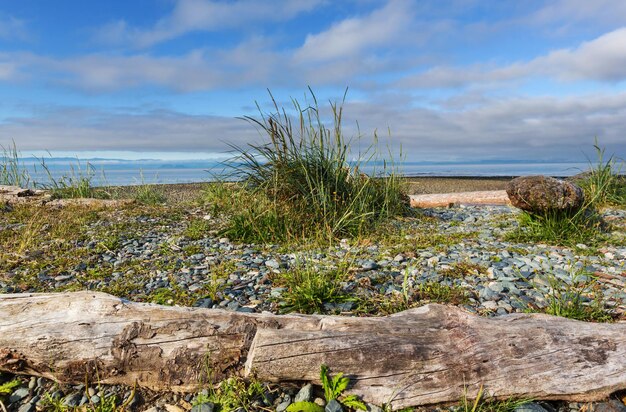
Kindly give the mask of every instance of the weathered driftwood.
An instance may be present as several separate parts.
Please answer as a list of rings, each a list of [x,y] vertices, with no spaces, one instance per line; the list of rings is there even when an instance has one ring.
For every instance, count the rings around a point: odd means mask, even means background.
[[[484,191],[464,192],[437,194],[431,194],[413,195],[409,196],[411,206],[423,208],[432,207],[438,207],[461,204],[474,205],[511,205],[510,201],[505,190],[496,190],[494,191]]]
[[[349,390],[376,404],[390,403],[395,407],[457,401],[466,389],[471,397],[482,384],[492,396],[544,399],[597,400],[626,387],[626,324],[594,324],[535,314],[518,314],[489,319],[476,316],[452,307],[430,305],[382,318],[255,314],[132,303],[102,293],[78,292],[74,293],[0,295],[0,370],[44,376],[62,382],[84,382],[86,373],[104,383],[136,384],[158,390],[192,391],[209,379],[216,380],[235,374],[247,375],[254,373],[264,381],[287,381],[300,380],[317,382],[321,363],[350,375],[355,385]]]

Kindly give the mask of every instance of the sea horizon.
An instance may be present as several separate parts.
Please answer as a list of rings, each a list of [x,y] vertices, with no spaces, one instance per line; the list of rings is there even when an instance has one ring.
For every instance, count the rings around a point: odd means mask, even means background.
[[[54,158],[45,159],[46,168],[42,167],[40,158],[21,158],[20,163],[28,172],[32,181],[41,186],[51,182],[50,176],[57,181],[64,176],[90,176],[92,186],[121,186],[145,184],[168,184],[210,182],[220,180],[234,180],[233,169],[226,162],[211,160],[163,160],[153,159],[133,160],[96,158],[92,159]],[[541,174],[561,177],[572,176],[590,168],[589,162],[569,161],[489,160],[491,161],[457,162],[401,162],[394,165],[395,172],[406,177],[503,177]],[[359,165],[364,173],[376,175],[384,174],[382,162],[372,162]]]

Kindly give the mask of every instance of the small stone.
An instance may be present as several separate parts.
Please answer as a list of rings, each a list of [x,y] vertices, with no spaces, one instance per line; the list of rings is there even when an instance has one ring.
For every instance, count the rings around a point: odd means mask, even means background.
[[[607,402],[595,403],[593,410],[595,412],[626,412],[626,406],[617,399],[611,399]]]
[[[404,255],[400,253],[395,256],[393,260],[395,262],[402,262],[406,260],[405,256]]]
[[[276,260],[275,259],[271,259],[264,262],[265,266],[272,269],[277,269],[280,267],[280,263]]]
[[[514,412],[547,412],[547,410],[540,405],[534,402],[530,402],[519,406],[514,409]]]
[[[80,393],[75,393],[68,395],[63,402],[63,405],[72,408],[79,406],[80,400],[81,402],[82,394]]]
[[[213,403],[209,402],[205,402],[195,406],[191,408],[191,412],[213,412],[214,409],[215,411],[215,406]]]
[[[288,408],[291,403],[290,399],[289,399],[282,402],[277,406],[276,411],[277,412],[283,412]]]
[[[29,402],[29,403],[22,404],[18,409],[17,412],[34,412],[36,408],[35,403],[33,403]]]
[[[100,400],[100,398],[99,396],[94,394],[90,398],[91,402],[95,405],[99,404]]]
[[[312,396],[312,384],[308,384],[304,386],[303,386],[296,395],[295,398],[294,402],[309,402]]]
[[[325,407],[326,405],[326,401],[322,398],[318,397],[314,399],[314,403],[322,407]]]
[[[482,304],[485,309],[491,310],[495,310],[498,308],[498,304],[496,302],[492,301],[487,301]]]
[[[31,377],[31,379],[29,381],[28,387],[30,390],[34,389],[37,385],[37,378],[35,377]]]
[[[367,412],[383,412],[382,408],[379,407],[379,406],[372,404],[368,403],[366,404],[367,410]]]
[[[9,403],[15,403],[20,401],[25,398],[29,395],[29,391],[28,388],[21,387],[21,388],[16,389],[9,397]]]
[[[379,268],[379,266],[375,261],[371,260],[367,260],[361,265],[362,269],[366,270],[367,271],[371,270],[375,270]]]
[[[325,408],[325,412],[343,412],[343,409],[341,405],[336,399],[332,399],[326,406]]]
[[[166,404],[163,406],[167,412],[185,412],[184,409],[178,406],[169,404]]]

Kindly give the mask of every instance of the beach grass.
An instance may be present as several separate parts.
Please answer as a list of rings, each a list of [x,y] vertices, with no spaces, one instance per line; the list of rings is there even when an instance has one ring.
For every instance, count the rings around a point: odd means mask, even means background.
[[[367,163],[378,159],[377,141],[359,155],[353,147],[357,142],[345,137],[342,127],[343,103],[330,103],[333,124],[328,126],[322,116],[315,95],[310,92],[311,104],[302,105],[292,98],[289,114],[272,96],[274,113],[265,113],[259,108],[260,118],[248,117],[243,118],[256,127],[266,139],[265,143],[233,148],[238,153],[231,163],[233,177],[243,184],[235,189],[245,192],[232,196],[239,201],[229,207],[232,216],[231,225],[225,234],[240,240],[250,242],[281,241],[308,238],[331,241],[339,237],[356,237],[368,231],[387,219],[405,213],[408,208],[408,200],[404,191],[403,181],[396,172],[392,160],[382,162],[382,169],[368,174],[362,173],[362,167]],[[213,192],[213,200],[220,194]]]

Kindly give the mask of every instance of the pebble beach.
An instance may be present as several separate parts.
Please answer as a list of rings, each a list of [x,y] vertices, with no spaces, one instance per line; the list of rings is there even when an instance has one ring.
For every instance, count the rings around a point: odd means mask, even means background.
[[[233,311],[284,313],[290,310],[284,275],[307,266],[326,271],[341,268],[346,272],[340,284],[340,299],[324,303],[320,313],[348,316],[378,316],[390,314],[406,305],[413,307],[433,302],[459,306],[470,312],[489,317],[543,310],[549,306],[555,289],[585,284],[584,299],[591,305],[600,305],[611,321],[626,320],[626,209],[608,208],[600,211],[609,228],[602,243],[565,246],[516,242],[509,234],[516,229],[518,210],[510,206],[457,206],[416,210],[415,215],[392,222],[387,230],[369,239],[339,239],[330,246],[247,244],[235,242],[221,234],[226,218],[197,200],[203,184],[163,186],[168,202],[162,207],[126,206],[82,209],[72,206],[52,211],[55,219],[64,219],[64,213],[82,213],[86,218],[64,234],[61,247],[52,233],[17,252],[5,249],[0,256],[0,293],[23,293],[83,290],[103,291],[132,301],[222,309]],[[70,408],[96,404],[113,395],[131,410],[213,412],[211,404],[193,402],[200,394],[155,394],[122,387],[74,386],[60,387],[42,378],[21,377],[22,384],[13,391],[6,403],[8,410],[31,412],[47,408],[50,396]],[[502,189],[508,178],[410,178],[410,194],[417,194]],[[296,399],[324,403],[315,387],[297,384],[265,387],[266,397],[251,409],[283,412]],[[0,213],[0,227],[4,243],[28,229],[34,212],[29,205]],[[584,404],[557,402],[526,403],[523,410],[575,412],[587,408]],[[608,400],[600,406],[607,410],[626,410],[622,401]],[[61,250],[72,250],[72,256],[53,255]],[[412,300],[403,300],[410,291]],[[369,405],[373,412],[380,406]],[[436,406],[427,410],[447,409]]]

